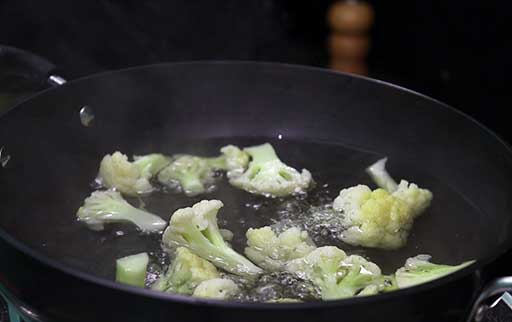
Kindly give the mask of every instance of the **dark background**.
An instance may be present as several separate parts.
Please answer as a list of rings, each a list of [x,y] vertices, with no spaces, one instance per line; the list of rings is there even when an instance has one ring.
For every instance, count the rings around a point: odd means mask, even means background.
[[[47,58],[57,64],[63,76],[71,79],[100,71],[159,62],[210,59],[235,59],[285,62],[321,66],[327,66],[326,38],[329,32],[325,20],[327,10],[332,1],[264,0],[251,0],[187,1],[183,0],[67,1],[0,0],[0,43],[29,50]],[[369,58],[370,76],[394,82],[437,98],[469,113],[511,141],[512,136],[507,115],[511,95],[506,83],[509,78],[511,50],[512,5],[504,1],[382,1],[372,0],[376,13],[376,23],[372,31],[372,47]]]

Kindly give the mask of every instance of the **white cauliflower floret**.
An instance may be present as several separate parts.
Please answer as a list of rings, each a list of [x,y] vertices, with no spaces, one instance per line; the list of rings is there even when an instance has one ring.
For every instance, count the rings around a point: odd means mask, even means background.
[[[176,210],[172,216],[168,227],[163,234],[162,242],[167,248],[183,247],[187,247],[190,251],[198,256],[211,262],[216,266],[225,270],[231,273],[246,277],[255,277],[263,271],[243,256],[239,254],[228,245],[221,234],[217,221],[217,213],[224,204],[218,200],[203,200],[193,206]]]
[[[379,160],[366,169],[367,172],[377,185],[407,203],[410,207],[414,217],[419,216],[431,203],[433,196],[432,192],[426,189],[419,188],[416,184],[403,180],[397,185],[396,181],[391,177],[386,168],[387,157]]]
[[[349,244],[388,249],[394,249],[402,247],[407,241],[408,234],[413,222],[414,216],[409,205],[400,199],[393,196],[383,189],[377,189],[373,191],[368,187],[364,185],[360,185],[341,190],[339,196],[333,201],[333,209],[340,212],[341,225],[345,227],[345,229],[338,238]]]
[[[197,297],[217,299],[223,300],[228,299],[234,295],[238,292],[238,287],[232,280],[223,278],[216,278],[201,282],[195,289],[193,293],[193,296]]]
[[[246,148],[243,150],[250,155],[252,159],[247,170],[241,175],[230,175],[230,183],[235,186],[251,193],[272,197],[280,197],[302,192],[308,188],[312,180],[312,177],[309,171],[305,169],[300,173],[295,169],[285,164],[279,159],[271,145],[267,143],[262,145]]]
[[[166,273],[161,276],[152,286],[152,289],[155,290],[188,295],[192,294],[194,290],[201,282],[219,277],[220,275],[214,265],[194,254],[184,247],[179,247],[176,251],[176,255]]]
[[[113,188],[126,195],[135,196],[152,192],[154,189],[149,180],[162,169],[170,163],[169,157],[159,154],[151,154],[144,156],[135,157],[133,162],[128,161],[128,157],[120,152],[116,152],[111,155],[106,155],[101,162],[98,177],[98,181],[107,188]]]
[[[433,197],[432,193],[428,190],[419,188],[416,184],[402,180],[399,184],[397,189],[392,194],[393,196],[402,200],[407,203],[410,207],[413,215],[415,217],[419,216],[430,204]]]
[[[376,265],[357,255],[347,256],[342,250],[332,246],[324,246],[316,249],[304,257],[290,261],[286,264],[286,269],[299,277],[310,281],[320,289],[323,300],[330,300],[351,297],[366,289],[368,290],[371,285],[382,283],[381,269]],[[377,290],[380,290],[377,285]]]
[[[87,224],[90,229],[95,230],[104,230],[104,223],[119,222],[131,222],[137,226],[142,232],[159,232],[165,228],[166,222],[159,217],[146,211],[134,207],[124,200],[119,192],[110,190],[105,191],[95,191],[89,197],[85,199],[83,206],[78,209],[77,216],[78,220]]]
[[[269,271],[280,271],[288,261],[305,256],[315,249],[316,247],[306,231],[302,231],[296,227],[292,227],[277,235],[274,232],[271,227],[267,226],[257,229],[249,229],[246,234],[248,247],[245,248],[245,253],[249,259],[261,267]]]

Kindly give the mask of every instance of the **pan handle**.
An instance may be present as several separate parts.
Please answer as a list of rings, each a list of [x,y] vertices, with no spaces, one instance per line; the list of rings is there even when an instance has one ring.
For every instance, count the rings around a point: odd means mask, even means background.
[[[39,56],[24,50],[4,45],[0,45],[0,68],[3,74],[11,74],[19,76],[43,87],[47,87],[49,84],[53,86],[65,83],[64,79],[54,74],[56,66],[47,60]]]
[[[512,294],[508,292],[512,292],[512,276],[508,276],[495,279],[488,283],[479,294],[471,309],[467,322],[478,322],[482,321],[487,312],[493,308],[502,301],[512,310]]]

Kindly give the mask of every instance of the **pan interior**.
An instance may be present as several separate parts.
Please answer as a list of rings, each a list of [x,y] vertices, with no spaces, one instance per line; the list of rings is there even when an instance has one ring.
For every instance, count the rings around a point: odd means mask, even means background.
[[[100,160],[106,154],[118,150],[129,155],[157,152],[168,153],[191,153],[208,156],[217,155],[220,147],[227,144],[243,146],[271,142],[284,162],[296,168],[310,170],[318,185],[306,200],[296,202],[300,207],[319,202],[318,195],[332,201],[341,188],[361,183],[373,186],[363,169],[381,157],[389,156],[389,170],[396,179],[407,179],[433,191],[434,199],[431,207],[416,222],[406,247],[397,251],[381,251],[349,247],[334,240],[319,240],[320,244],[335,244],[348,251],[367,255],[388,273],[402,265],[407,257],[423,253],[431,254],[436,262],[451,264],[486,257],[510,241],[511,220],[512,160],[509,150],[496,137],[468,118],[431,99],[377,82],[319,70],[270,64],[236,63],[192,63],[151,66],[101,75],[73,82],[46,92],[20,105],[0,119],[0,146],[11,157],[5,168],[0,168],[0,229],[37,251],[79,270],[110,279],[114,276],[115,258],[149,249],[159,255],[159,236],[142,236],[128,225],[112,225],[102,232],[92,232],[75,220],[76,211],[92,190],[90,184],[96,177]],[[144,199],[147,209],[167,220],[176,208],[188,206],[203,198],[222,200],[225,205],[219,215],[221,225],[234,231],[234,248],[242,252],[247,228],[268,225],[278,218],[283,202],[294,204],[293,200],[267,200],[230,187],[224,178],[216,191],[195,199],[179,194],[156,193]],[[89,128],[81,125],[79,112],[86,104],[94,111],[95,119]],[[136,206],[139,200],[129,200]]]
[[[146,209],[167,220],[176,209],[189,206],[203,199],[221,199],[225,205],[219,214],[219,224],[234,233],[233,246],[242,253],[245,246],[245,233],[248,228],[275,224],[281,220],[298,218],[302,223],[309,207],[330,202],[336,197],[340,189],[359,184],[365,184],[376,188],[363,169],[383,155],[356,149],[333,143],[266,138],[231,137],[201,140],[183,141],[170,144],[155,152],[171,153],[189,153],[207,156],[217,156],[220,147],[229,144],[247,146],[269,142],[273,144],[283,161],[299,169],[306,168],[312,172],[317,185],[306,196],[270,199],[253,195],[232,187],[225,177],[218,181],[217,188],[212,193],[188,198],[184,194],[160,191],[143,198],[129,198],[130,202],[136,206],[144,205]],[[159,235],[145,235],[138,233],[130,224],[111,224],[102,232],[92,231],[76,220],[75,213],[82,202],[93,190],[93,182],[101,156],[91,157],[86,167],[79,169],[65,180],[73,181],[73,193],[61,191],[66,188],[60,181],[57,168],[51,174],[41,170],[37,182],[54,182],[55,193],[32,199],[35,203],[24,203],[14,196],[9,202],[16,204],[21,212],[2,213],[6,231],[16,231],[27,243],[51,256],[79,269],[110,279],[114,279],[116,258],[144,251],[150,251],[156,264],[162,260],[162,254]],[[380,265],[387,274],[404,264],[405,258],[425,253],[433,255],[434,260],[441,263],[454,263],[480,257],[488,245],[493,243],[492,233],[485,233],[485,215],[465,199],[463,195],[429,172],[397,159],[389,161],[389,170],[398,178],[404,178],[430,189],[434,194],[434,201],[426,213],[417,220],[406,247],[396,251],[376,250],[349,246],[334,238],[318,236],[315,239],[318,245],[337,245],[348,252],[365,255]],[[136,154],[145,150],[146,143],[139,147],[135,146],[125,153]],[[12,180],[15,184],[21,179],[7,174],[4,183]],[[29,221],[21,215],[37,210],[38,216],[31,216]],[[459,225],[465,221],[472,221],[474,225]]]

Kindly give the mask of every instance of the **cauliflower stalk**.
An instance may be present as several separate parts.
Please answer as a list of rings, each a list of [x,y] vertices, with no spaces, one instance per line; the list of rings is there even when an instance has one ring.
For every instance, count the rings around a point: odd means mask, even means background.
[[[195,289],[193,293],[194,297],[210,298],[212,299],[225,300],[230,298],[238,292],[238,286],[232,280],[223,278],[216,278],[201,282]]]
[[[214,265],[194,254],[184,247],[179,247],[176,251],[176,255],[164,276],[162,276],[152,285],[152,289],[155,290],[181,294],[191,295],[199,284],[204,281],[220,277],[219,273]]]
[[[274,149],[268,142],[262,145],[245,148],[244,151],[251,156],[251,161],[246,171],[241,174],[233,173],[229,174],[230,183],[234,186],[254,194],[258,194],[270,197],[281,197],[305,191],[309,186],[312,180],[312,177],[309,171],[305,169],[300,173],[295,169],[283,163],[278,157]]]
[[[107,155],[102,159],[97,180],[105,187],[115,189],[126,195],[133,196],[147,194],[153,191],[154,187],[150,184],[150,179],[158,173],[162,169],[169,164],[170,159],[162,154],[151,154],[143,156],[134,156],[134,162],[129,162],[127,156],[119,152],[116,152],[111,155]]]
[[[176,155],[173,161],[159,173],[158,178],[159,182],[167,186],[174,187],[179,186],[184,193],[189,196],[193,196],[207,192],[207,187],[213,183],[214,179],[215,170],[226,170],[230,174],[243,172],[248,162],[248,155],[235,146],[229,145],[221,149],[222,156],[209,158],[188,155]]]
[[[111,190],[105,191],[95,191],[89,197],[85,199],[83,206],[78,209],[77,216],[78,220],[87,224],[90,229],[95,230],[104,230],[104,223],[119,222],[130,222],[134,224],[143,232],[158,232],[163,230],[166,226],[166,222],[158,216],[134,207],[124,200],[119,192]]]
[[[368,261],[360,256],[355,255],[347,256],[345,252],[333,246],[325,246],[316,249],[304,257],[290,261],[286,265],[287,270],[294,273],[299,277],[310,281],[320,289],[322,300],[330,300],[351,297],[366,289],[371,285],[382,282],[381,269],[375,264]]]
[[[430,262],[431,256],[429,255],[418,255],[418,256],[407,259],[405,265],[397,270],[395,273],[397,288],[405,288],[428,282],[442,277],[461,269],[473,263],[475,261],[468,261],[461,264],[453,266],[449,265],[435,264]]]
[[[162,241],[165,246],[170,248],[177,247],[186,247],[192,252],[202,258],[211,262],[216,266],[228,272],[241,276],[248,277],[252,277],[259,274],[263,271],[247,259],[232,249],[225,241],[219,229],[217,222],[217,214],[223,203],[218,200],[204,200],[191,207],[184,208],[176,210],[170,220],[169,226],[164,232]]]
[[[116,281],[125,284],[140,287],[144,287],[147,272],[147,268],[149,263],[149,257],[146,252],[127,256],[116,260]]]
[[[278,235],[268,226],[256,229],[250,228],[246,234],[248,247],[245,248],[245,253],[248,258],[264,269],[273,272],[283,270],[286,263],[291,260],[305,256],[316,248],[315,244],[308,235],[306,231],[302,231],[296,227],[289,228]]]

